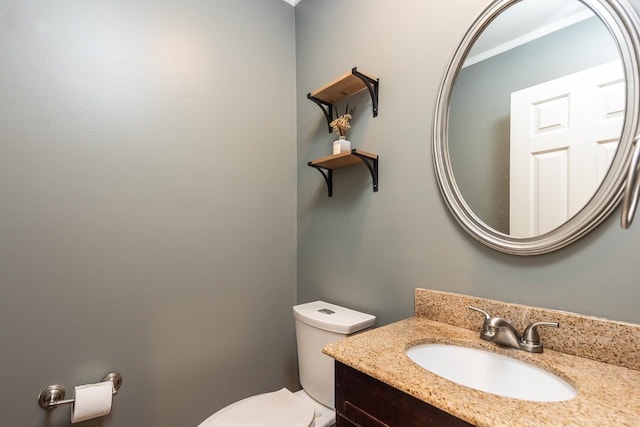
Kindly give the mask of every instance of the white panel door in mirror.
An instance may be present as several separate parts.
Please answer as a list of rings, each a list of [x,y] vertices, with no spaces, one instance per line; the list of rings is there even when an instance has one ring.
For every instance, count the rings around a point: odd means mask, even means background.
[[[607,171],[615,154],[622,128],[625,103],[625,85],[620,60],[609,63],[553,80],[512,93],[511,98],[510,195],[510,217],[509,234],[515,237],[530,237],[551,231],[573,216],[586,205],[597,189]]]

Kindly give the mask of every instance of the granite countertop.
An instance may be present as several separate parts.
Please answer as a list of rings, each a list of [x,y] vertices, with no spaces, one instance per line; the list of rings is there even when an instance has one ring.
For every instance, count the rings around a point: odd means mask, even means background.
[[[540,354],[534,354],[519,350],[503,348],[479,338],[479,332],[420,316],[417,316],[346,338],[323,349],[326,354],[345,364],[468,422],[478,426],[582,426],[640,426],[640,370],[629,368],[549,349]],[[429,342],[450,343],[490,351],[523,361],[551,372],[564,379],[578,390],[578,395],[573,399],[562,402],[532,402],[494,395],[463,386],[438,376],[422,368],[409,359],[404,350],[411,346]]]

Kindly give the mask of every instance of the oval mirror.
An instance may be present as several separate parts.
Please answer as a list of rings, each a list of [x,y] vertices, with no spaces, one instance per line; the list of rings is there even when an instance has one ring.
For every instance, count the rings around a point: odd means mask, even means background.
[[[436,176],[444,199],[459,224],[476,239],[494,249],[517,255],[537,255],[562,248],[588,233],[608,216],[620,200],[629,164],[633,138],[638,132],[639,75],[638,70],[638,17],[626,0],[496,0],[491,3],[472,25],[454,53],[441,85],[435,110],[433,144],[433,158]]]

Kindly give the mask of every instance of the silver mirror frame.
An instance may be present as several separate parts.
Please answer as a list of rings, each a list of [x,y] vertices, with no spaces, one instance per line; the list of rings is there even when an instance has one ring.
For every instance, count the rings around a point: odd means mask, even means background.
[[[596,14],[607,27],[618,46],[626,80],[626,106],[623,129],[618,148],[609,170],[597,191],[584,208],[558,228],[539,236],[524,238],[518,238],[496,231],[484,223],[468,206],[456,184],[449,155],[448,140],[449,110],[453,86],[472,45],[497,15],[522,0],[493,0],[471,26],[458,46],[448,66],[440,87],[435,108],[432,153],[435,175],[444,200],[455,218],[465,231],[478,241],[498,251],[520,256],[545,254],[567,246],[587,234],[609,216],[621,200],[631,161],[634,137],[638,135],[639,119],[640,89],[639,59],[640,55],[640,21],[633,7],[625,0],[579,0]]]
[[[628,169],[627,182],[624,194],[621,218],[621,226],[624,230],[630,228],[636,212],[640,195],[640,135],[633,139],[634,146],[630,164]]]

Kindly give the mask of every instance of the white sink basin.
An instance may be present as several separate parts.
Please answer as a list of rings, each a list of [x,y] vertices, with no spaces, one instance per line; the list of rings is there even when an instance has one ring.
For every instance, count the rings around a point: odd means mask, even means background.
[[[524,400],[543,402],[553,402],[569,400],[577,396],[577,391],[568,383],[555,375],[537,367],[506,357],[486,351],[454,345],[440,344],[424,344],[409,348],[406,352],[409,358],[425,369],[435,374],[462,385],[492,394]]]

